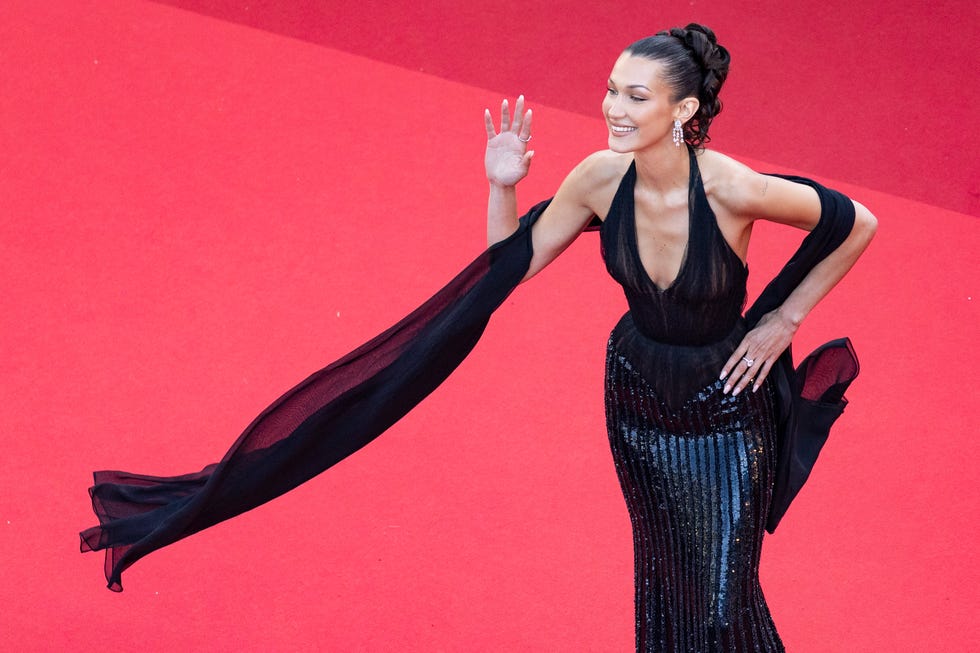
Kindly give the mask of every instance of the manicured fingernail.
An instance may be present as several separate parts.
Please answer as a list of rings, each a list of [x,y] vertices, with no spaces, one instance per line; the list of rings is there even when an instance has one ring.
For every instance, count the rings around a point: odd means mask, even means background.
[[[719,376],[719,380],[723,380],[726,378],[727,374],[727,372],[723,370],[720,374]]]
[[[731,386],[730,384],[726,384],[724,387],[723,392],[724,394],[728,394],[731,390]]]
[[[739,392],[740,394],[740,389],[736,388],[732,393],[732,395],[733,397],[738,396]]]
[[[752,391],[753,393],[757,392],[760,386],[758,385],[754,385]]]

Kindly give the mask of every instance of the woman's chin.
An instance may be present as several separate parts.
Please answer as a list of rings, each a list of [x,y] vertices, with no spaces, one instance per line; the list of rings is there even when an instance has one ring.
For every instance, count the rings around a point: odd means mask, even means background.
[[[617,136],[610,134],[608,138],[608,149],[617,153],[625,153],[632,152],[634,148],[622,137]]]

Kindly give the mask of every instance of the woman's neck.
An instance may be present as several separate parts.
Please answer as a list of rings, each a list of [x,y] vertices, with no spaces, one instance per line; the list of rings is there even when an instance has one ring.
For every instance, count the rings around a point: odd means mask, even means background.
[[[636,165],[637,183],[650,190],[664,194],[679,187],[687,187],[689,181],[690,167],[688,148],[686,144],[679,147],[670,142],[665,145],[656,145],[634,153],[634,158]]]

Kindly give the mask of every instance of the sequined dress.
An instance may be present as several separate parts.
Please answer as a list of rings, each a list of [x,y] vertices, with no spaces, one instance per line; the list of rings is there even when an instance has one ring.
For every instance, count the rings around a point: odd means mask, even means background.
[[[726,396],[717,375],[745,332],[741,311],[745,303],[747,270],[725,240],[705,196],[695,155],[690,151],[689,241],[677,279],[667,288],[658,288],[644,269],[638,252],[634,208],[635,165],[628,168],[601,229],[602,256],[611,275],[624,289],[630,309],[613,330],[608,342],[605,387],[607,425],[611,451],[632,522],[635,564],[636,649],[646,652],[784,651],[758,581],[761,544],[771,496],[775,463],[776,420],[773,393],[768,380],[758,392]]]

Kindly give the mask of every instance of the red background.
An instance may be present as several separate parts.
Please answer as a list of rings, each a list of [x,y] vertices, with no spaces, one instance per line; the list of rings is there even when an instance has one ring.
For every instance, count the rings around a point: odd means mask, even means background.
[[[882,16],[858,2],[838,6],[665,3],[647,8],[505,4],[461,13],[447,4],[320,3],[273,11],[272,3],[189,5],[195,12],[147,1],[44,3],[10,0],[0,5],[0,285],[0,382],[6,402],[0,434],[0,539],[4,549],[0,637],[8,650],[623,651],[633,647],[630,528],[605,443],[601,396],[603,342],[625,303],[602,267],[594,234],[586,236],[500,310],[476,351],[441,389],[377,442],[292,494],[147,557],[126,574],[121,596],[104,589],[99,555],[78,555],[77,532],[94,521],[84,492],[96,467],[177,475],[215,460],[255,414],[293,383],[385,328],[427,297],[479,251],[483,241],[482,111],[506,94],[526,93],[536,112],[534,171],[521,187],[522,206],[548,195],[575,161],[606,142],[595,109],[609,65],[623,45],[646,32],[693,18],[712,24],[736,61],[712,145],[762,170],[790,170],[817,177],[863,201],[882,221],[877,240],[853,272],[806,320],[796,351],[843,334],[853,338],[864,366],[843,417],[805,490],[765,549],[762,585],[789,651],[966,651],[976,649],[976,324],[978,232],[972,110],[976,89],[966,45],[977,30],[972,4],[903,5]],[[800,239],[791,229],[760,229],[749,256],[755,293]]]

